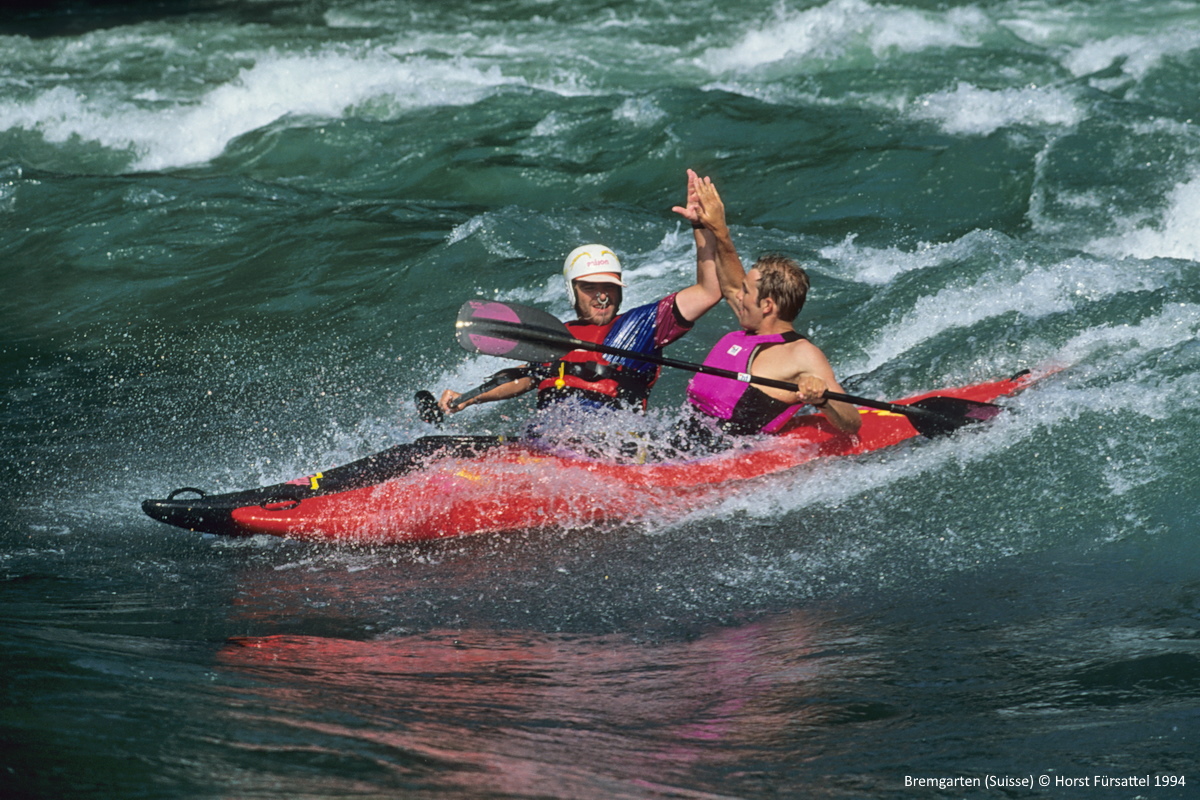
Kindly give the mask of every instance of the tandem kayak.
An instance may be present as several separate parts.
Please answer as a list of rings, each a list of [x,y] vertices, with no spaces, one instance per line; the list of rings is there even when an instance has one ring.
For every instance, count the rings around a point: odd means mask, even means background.
[[[197,488],[176,489],[165,498],[144,500],[141,508],[152,518],[191,531],[236,536],[264,534],[308,540],[373,543],[398,543],[504,531],[571,527],[627,518],[631,509],[653,507],[700,508],[726,497],[745,481],[763,478],[820,458],[862,454],[894,445],[919,435],[908,415],[863,407],[861,430],[855,435],[842,434],[821,415],[797,416],[783,433],[704,458],[638,464],[547,452],[523,441],[497,436],[427,436],[342,466],[276,485],[223,494],[209,494]],[[1027,372],[1011,378],[934,392],[894,401],[903,406],[938,396],[985,403],[1016,393],[1032,380]]]

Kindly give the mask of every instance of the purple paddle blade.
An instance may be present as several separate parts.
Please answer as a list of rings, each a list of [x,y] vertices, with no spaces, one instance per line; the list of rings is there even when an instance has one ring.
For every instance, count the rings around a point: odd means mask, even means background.
[[[456,325],[456,340],[467,351],[531,362],[545,362],[555,360],[574,348],[574,341],[564,324],[548,313],[525,306],[478,299],[468,301],[461,306]]]
[[[457,335],[459,342],[465,349],[488,355],[504,357],[513,352],[520,344],[518,340],[507,338],[499,338],[486,332],[496,329],[474,324],[480,320],[491,320],[521,325],[521,319],[508,304],[478,300],[472,300],[465,303],[460,311],[457,327]]]

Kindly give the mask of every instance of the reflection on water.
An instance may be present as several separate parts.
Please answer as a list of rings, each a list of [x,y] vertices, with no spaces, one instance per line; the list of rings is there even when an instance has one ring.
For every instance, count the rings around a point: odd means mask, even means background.
[[[336,759],[345,788],[360,778],[378,785],[384,773],[398,786],[462,791],[471,796],[629,797],[708,796],[698,788],[736,785],[743,769],[766,773],[797,766],[790,739],[828,713],[819,691],[830,660],[813,658],[814,619],[795,612],[681,642],[644,644],[622,635],[589,636],[519,632],[439,631],[362,641],[314,636],[268,636],[231,639],[218,655],[218,664],[240,677],[234,709],[241,745],[273,768],[261,780],[290,782],[312,777],[298,765],[312,759]]]

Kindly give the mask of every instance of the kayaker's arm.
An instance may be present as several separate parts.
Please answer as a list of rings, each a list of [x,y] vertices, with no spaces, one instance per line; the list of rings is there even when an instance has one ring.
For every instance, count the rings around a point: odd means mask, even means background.
[[[807,339],[801,339],[794,342],[765,348],[754,362],[754,373],[795,383],[798,391],[778,395],[777,390],[767,389],[772,395],[790,402],[808,403],[814,406],[837,428],[844,433],[856,434],[861,426],[861,416],[854,405],[825,398],[826,391],[844,393],[826,356],[817,346]]]
[[[813,405],[837,428],[844,433],[853,434],[857,433],[861,427],[862,419],[861,415],[855,406],[844,402],[826,399],[823,403],[819,402]],[[841,392],[840,388],[829,387],[831,391]]]
[[[508,399],[521,395],[535,388],[536,383],[533,377],[524,377],[519,379],[505,383],[489,391],[476,396],[460,406],[454,403],[461,394],[449,389],[444,391],[437,405],[445,412],[452,414],[472,405]]]
[[[814,389],[819,387],[820,392],[803,396],[803,400],[812,404],[836,427],[845,434],[856,434],[861,426],[861,416],[855,406],[847,403],[828,399],[823,396],[826,390],[845,394],[843,389],[836,378],[831,365],[821,349],[806,338],[787,346],[792,351],[800,370],[796,383],[804,388],[809,378],[814,378],[812,385]]]
[[[692,225],[696,249],[696,283],[678,292],[674,301],[679,312],[688,322],[693,322],[722,300],[722,292],[717,272],[715,235],[700,221],[700,207],[697,186],[700,179],[693,170],[688,169],[687,205],[683,207],[677,206],[672,209],[685,218]]]
[[[695,187],[698,203],[698,221],[712,234],[715,253],[718,281],[722,295],[740,321],[742,316],[741,297],[745,276],[745,270],[735,247],[726,221],[725,208],[717,190],[709,177],[696,179]]]

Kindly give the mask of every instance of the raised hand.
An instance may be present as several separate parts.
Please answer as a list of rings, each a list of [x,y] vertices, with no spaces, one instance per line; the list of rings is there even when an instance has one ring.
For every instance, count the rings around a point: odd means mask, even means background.
[[[692,169],[687,169],[688,179],[686,205],[673,207],[673,211],[680,214],[694,226],[701,226],[699,197],[697,190],[697,185],[700,179]]]
[[[701,178],[697,177],[694,181],[690,182],[689,189],[695,192],[697,205],[696,212],[696,219],[698,223],[719,234],[727,232],[725,208],[715,185],[708,177]]]

